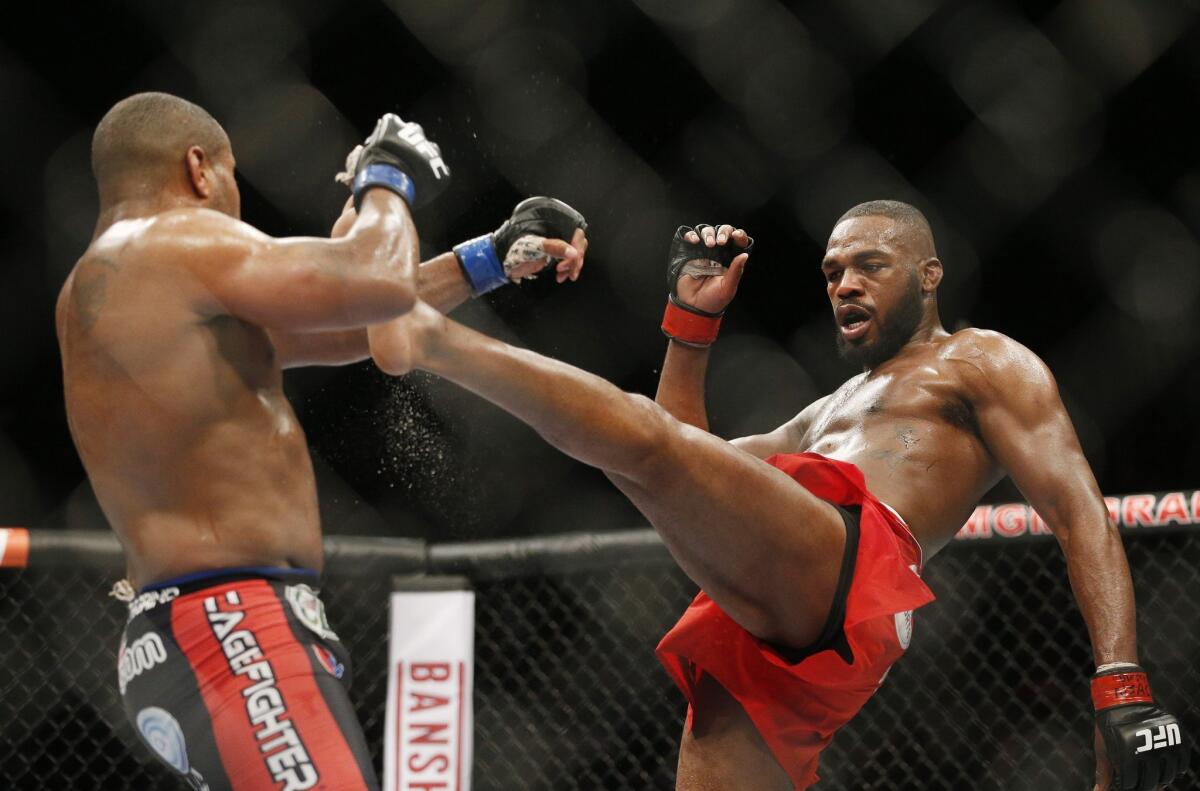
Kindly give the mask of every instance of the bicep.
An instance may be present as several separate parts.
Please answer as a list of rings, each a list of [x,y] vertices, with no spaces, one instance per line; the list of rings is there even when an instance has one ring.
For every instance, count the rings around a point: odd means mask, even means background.
[[[1069,527],[1083,518],[1093,518],[1106,513],[1101,494],[1053,378],[1044,364],[1030,353],[1018,371],[990,377],[989,391],[976,405],[976,415],[985,445],[1037,512],[1056,530]]]
[[[373,237],[390,231],[375,227],[356,238],[325,239],[309,237],[274,239],[240,222],[229,220],[224,225],[215,221],[207,234],[194,228],[194,252],[183,252],[222,311],[257,325],[294,331],[306,331],[354,328],[393,317],[410,308],[414,290],[379,255],[396,254],[395,244],[376,244]]]
[[[366,262],[356,260],[354,247],[342,239],[294,238],[277,240],[267,238],[252,245],[240,259],[221,273],[216,284],[219,300],[231,314],[262,326],[298,331],[354,328],[390,318],[402,312],[411,304],[411,291],[381,275]]]

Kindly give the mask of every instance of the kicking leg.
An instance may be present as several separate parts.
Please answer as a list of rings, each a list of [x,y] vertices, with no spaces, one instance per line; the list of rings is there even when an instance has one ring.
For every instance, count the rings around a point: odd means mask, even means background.
[[[786,474],[711,434],[675,420],[648,398],[623,392],[605,380],[574,367],[501,342],[459,325],[421,303],[408,315],[371,331],[373,357],[383,370],[399,374],[415,366],[436,373],[493,402],[532,427],[551,444],[576,459],[605,471],[651,522],[680,566],[733,618],[754,635],[797,647],[813,643],[826,622],[839,574],[845,542],[844,524],[836,508],[800,487]]]

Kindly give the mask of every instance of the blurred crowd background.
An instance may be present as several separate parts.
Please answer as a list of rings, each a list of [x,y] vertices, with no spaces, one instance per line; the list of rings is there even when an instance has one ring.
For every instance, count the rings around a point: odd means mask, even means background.
[[[229,131],[239,164],[244,220],[274,235],[326,234],[346,196],[332,176],[382,112],[422,123],[454,172],[450,191],[415,217],[427,257],[497,226],[521,197],[543,193],[566,200],[588,216],[591,244],[582,279],[559,287],[546,277],[472,302],[455,315],[475,327],[598,373],[626,389],[652,394],[666,341],[657,330],[665,297],[664,257],[678,224],[732,222],[756,237],[755,253],[713,355],[708,396],[714,432],[731,437],[772,429],[853,373],[834,353],[833,326],[817,265],[833,221],[854,203],[879,197],[910,201],[929,214],[947,274],[941,297],[947,328],[975,325],[1008,333],[1041,355],[1054,371],[1102,488],[1109,493],[1200,486],[1200,369],[1200,162],[1193,119],[1200,93],[1200,31],[1195,0],[1085,0],[1002,2],[879,0],[809,3],[768,0],[437,0],[174,3],[142,2],[25,5],[22,22],[0,26],[0,524],[84,528],[104,526],[67,433],[52,318],[55,295],[92,233],[97,201],[87,158],[93,126],[115,101],[140,90],[167,90],[206,106]],[[367,364],[289,372],[286,385],[312,445],[328,532],[454,540],[631,527],[643,522],[603,477],[555,452],[520,424],[468,394],[422,373],[392,381]],[[1003,487],[993,500],[1019,496]]]

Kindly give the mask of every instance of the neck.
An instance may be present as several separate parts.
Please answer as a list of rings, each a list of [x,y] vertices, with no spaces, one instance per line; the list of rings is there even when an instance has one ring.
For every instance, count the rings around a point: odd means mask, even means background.
[[[937,338],[949,335],[941,323],[936,306],[931,310],[926,311],[911,338],[908,344],[925,343]]]
[[[926,343],[939,338],[946,337],[950,334],[942,326],[936,305],[924,312],[921,319],[916,328],[907,340],[889,357],[873,365],[864,364],[862,371],[866,374],[870,374],[872,370],[901,355],[909,348],[917,345]]]
[[[143,195],[102,197],[93,239],[99,236],[112,225],[125,220],[146,218],[172,210],[184,208],[201,208],[204,204],[194,196],[162,191]]]

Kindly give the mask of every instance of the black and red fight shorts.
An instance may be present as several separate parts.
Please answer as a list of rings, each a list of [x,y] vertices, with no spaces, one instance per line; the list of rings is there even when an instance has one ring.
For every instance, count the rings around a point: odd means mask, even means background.
[[[204,571],[145,587],[132,601],[118,656],[119,687],[130,722],[155,755],[193,788],[214,791],[276,791],[378,789],[370,753],[348,695],[351,671],[347,651],[329,626],[316,591],[319,576],[310,570],[254,567]]]
[[[701,590],[680,620],[660,642],[656,654],[689,702],[687,726],[690,730],[696,703],[695,690],[704,674],[711,676],[742,706],[773,755],[799,790],[816,782],[819,756],[839,728],[848,723],[880,686],[892,664],[905,652],[912,634],[912,611],[934,599],[933,594],[920,579],[921,548],[899,515],[868,492],[861,471],[852,464],[806,453],[774,456],[766,460],[816,496],[838,507],[846,527],[846,544],[837,591],[823,634],[815,644],[801,649],[779,647],[749,634]]]

